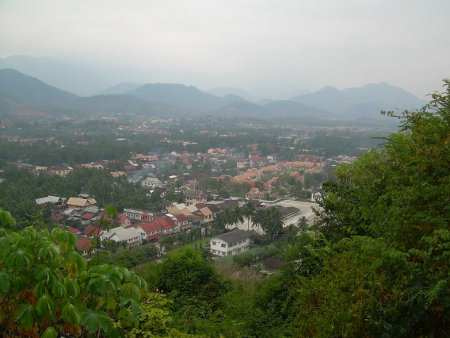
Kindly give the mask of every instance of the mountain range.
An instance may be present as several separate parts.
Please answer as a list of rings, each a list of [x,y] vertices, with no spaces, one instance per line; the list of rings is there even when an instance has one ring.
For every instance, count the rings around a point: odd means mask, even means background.
[[[314,93],[294,97],[288,100],[269,101],[265,103],[257,104],[237,95],[215,95],[202,91],[195,87],[181,84],[149,83],[151,84],[123,83],[104,89],[101,94],[87,97],[79,96],[50,85],[36,78],[24,74],[14,69],[0,69],[0,115],[6,115],[10,117],[25,116],[29,118],[56,117],[66,115],[98,115],[122,113],[144,114],[151,116],[180,117],[206,115],[231,116],[246,118],[277,119],[282,117],[324,120],[378,119],[380,110],[393,110],[414,109],[423,105],[424,101],[400,88],[384,83],[366,85],[362,87],[341,90],[331,87],[326,87]]]

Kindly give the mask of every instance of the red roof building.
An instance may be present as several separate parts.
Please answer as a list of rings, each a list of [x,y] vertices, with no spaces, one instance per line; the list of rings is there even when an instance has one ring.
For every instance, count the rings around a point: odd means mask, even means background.
[[[189,227],[189,225],[188,218],[183,214],[177,214],[173,216],[173,217],[176,227],[180,229],[180,230],[184,230]]]
[[[123,214],[119,214],[118,216],[118,220],[121,225],[126,228],[130,226],[131,226],[131,221],[129,217]]]
[[[171,218],[165,216],[161,216],[156,218],[150,222],[142,222],[139,226],[146,234],[146,239],[149,240],[157,239],[163,235],[171,233],[174,229],[175,225]]]
[[[91,237],[99,237],[100,230],[99,227],[94,226],[90,225],[91,226],[87,226],[84,231],[84,234]]]
[[[51,220],[56,221],[60,221],[64,219],[63,215],[59,214],[53,214],[50,218]]]
[[[67,225],[66,230],[76,235],[81,234],[80,230],[77,230],[79,229],[72,227],[68,226]]]
[[[187,222],[187,218],[186,215],[182,214],[177,214],[173,216],[178,220],[176,221],[183,222]]]
[[[96,214],[88,212],[86,213],[84,213],[81,217],[81,219],[85,220],[89,220],[96,216]]]
[[[92,248],[93,242],[92,244],[92,239],[87,237],[82,237],[84,238],[79,238],[76,244],[76,248],[84,255],[85,255],[89,254],[89,250]]]

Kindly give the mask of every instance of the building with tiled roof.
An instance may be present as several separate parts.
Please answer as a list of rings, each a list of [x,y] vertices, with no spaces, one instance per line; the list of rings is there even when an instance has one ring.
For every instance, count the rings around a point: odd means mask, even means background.
[[[119,214],[117,218],[119,222],[122,226],[126,228],[130,226],[131,226],[131,221],[129,217],[124,214]]]
[[[204,208],[199,209],[197,213],[198,214],[202,216],[203,216],[203,223],[208,223],[212,221],[213,221],[213,217],[214,215],[212,211],[207,207],[202,207]]]
[[[123,211],[123,214],[130,218],[130,220],[141,221],[150,221],[152,220],[154,216],[153,213],[146,211],[132,209],[128,209],[126,207]]]
[[[84,230],[84,234],[91,237],[99,237],[100,231],[100,227],[91,225],[88,225]]]
[[[76,228],[68,226],[66,227],[65,228],[65,229],[75,235],[77,235],[81,234],[81,231]]]
[[[210,250],[212,254],[220,256],[225,256],[237,254],[245,251],[249,249],[250,245],[250,233],[246,231],[242,230],[236,230],[216,236],[210,239]]]
[[[82,209],[87,207],[96,205],[97,203],[95,199],[93,198],[85,199],[87,198],[74,197],[70,197],[66,204],[70,208],[78,209]]]
[[[190,227],[188,219],[184,214],[175,214],[177,215],[173,215],[173,219],[177,228],[181,230],[185,230]]]
[[[83,256],[84,256],[88,255],[93,245],[92,239],[87,237],[82,237],[77,240],[76,246],[77,250],[81,252]]]
[[[142,239],[151,240],[157,239],[163,235],[166,235],[172,233],[175,227],[175,223],[170,217],[166,216],[161,216],[156,218],[150,222],[143,222],[136,227],[140,228],[145,234],[145,237]]]
[[[117,242],[121,242],[125,243],[128,247],[135,246],[141,244],[141,235],[138,230],[133,227],[125,228],[121,226],[109,230],[105,230],[100,233],[100,240],[111,240]]]
[[[96,214],[88,212],[86,213],[84,213],[81,217],[82,220],[89,220],[95,217],[96,215]]]
[[[189,205],[194,205],[198,203],[205,203],[207,200],[207,195],[201,191],[195,190],[188,190],[187,192],[186,190],[185,196],[186,204]]]
[[[35,200],[36,204],[40,205],[47,204],[58,204],[62,203],[65,198],[64,199],[60,197],[52,196],[46,196],[48,197],[44,197],[36,199]]]

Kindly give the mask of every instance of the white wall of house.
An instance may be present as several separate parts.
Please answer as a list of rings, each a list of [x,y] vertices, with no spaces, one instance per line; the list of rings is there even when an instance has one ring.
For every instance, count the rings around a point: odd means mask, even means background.
[[[220,256],[224,256],[237,254],[245,251],[249,249],[250,243],[250,239],[243,240],[233,243],[228,243],[224,241],[219,238],[212,238],[210,241],[210,250],[212,254]]]

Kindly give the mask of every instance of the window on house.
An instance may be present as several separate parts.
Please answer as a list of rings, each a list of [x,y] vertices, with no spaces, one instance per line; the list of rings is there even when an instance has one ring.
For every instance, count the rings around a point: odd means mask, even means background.
[[[221,247],[226,247],[226,244],[221,244]]]
[[[216,241],[213,241],[212,244],[215,245],[216,245]]]

